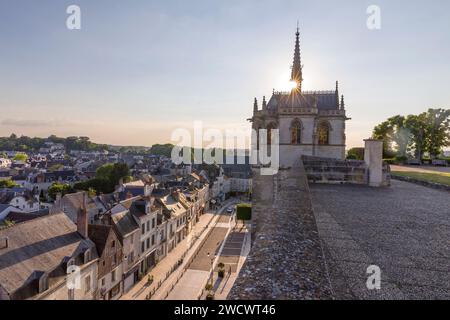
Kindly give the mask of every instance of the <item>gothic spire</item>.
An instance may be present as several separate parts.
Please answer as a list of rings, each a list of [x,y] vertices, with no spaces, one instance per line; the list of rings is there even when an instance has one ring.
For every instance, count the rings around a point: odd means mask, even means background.
[[[298,22],[297,25],[296,39],[295,46],[294,57],[291,76],[291,81],[293,81],[297,82],[297,88],[300,92],[301,91],[302,79],[303,81],[302,74],[302,69],[300,53],[300,46],[299,35],[300,35],[299,31]]]
[[[336,82],[336,88],[335,92],[336,102],[337,108],[339,108],[339,85],[337,80]]]
[[[343,109],[344,111],[345,106],[344,101],[344,95],[342,95],[341,98],[341,107],[340,105],[342,111]]]
[[[263,111],[264,110],[267,108],[267,104],[266,101],[265,96],[263,96],[262,107]]]
[[[255,114],[258,110],[258,104],[257,99],[255,96],[254,103],[254,110],[253,110]]]

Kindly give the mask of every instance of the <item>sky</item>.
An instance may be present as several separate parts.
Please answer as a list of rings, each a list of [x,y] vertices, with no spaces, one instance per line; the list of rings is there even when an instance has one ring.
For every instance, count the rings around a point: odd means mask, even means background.
[[[341,93],[345,95],[347,114],[352,119],[347,122],[347,147],[361,146],[376,124],[393,115],[419,113],[431,107],[450,107],[450,2],[446,0],[417,1],[395,0],[292,1],[288,0],[167,0],[163,1],[139,0],[128,1],[114,0],[0,0],[0,137],[12,134],[47,137],[51,134],[62,136],[89,136],[94,142],[121,145],[149,145],[171,142],[171,134],[175,128],[191,128],[194,121],[202,121],[204,126],[224,130],[228,128],[248,128],[254,98],[270,97],[273,89],[282,89],[288,81],[293,57],[296,25],[299,20],[304,83],[303,90],[333,90],[338,79]],[[81,8],[81,30],[70,30],[66,28],[67,7],[73,3]],[[381,28],[375,31],[366,27],[368,5],[378,5],[381,10]]]

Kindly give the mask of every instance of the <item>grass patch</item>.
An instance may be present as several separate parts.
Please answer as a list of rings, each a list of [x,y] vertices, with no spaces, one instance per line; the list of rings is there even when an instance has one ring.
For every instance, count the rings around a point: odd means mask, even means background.
[[[404,177],[407,177],[423,181],[438,183],[450,186],[450,173],[439,172],[433,173],[414,172],[406,171],[392,171],[392,174]]]

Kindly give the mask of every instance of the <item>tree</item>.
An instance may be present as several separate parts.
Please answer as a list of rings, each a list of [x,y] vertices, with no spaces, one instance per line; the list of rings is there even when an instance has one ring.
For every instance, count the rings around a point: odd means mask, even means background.
[[[10,179],[6,179],[4,180],[0,180],[0,188],[12,188],[17,186],[19,185]]]
[[[408,129],[411,135],[411,140],[409,144],[410,148],[414,151],[414,155],[416,159],[422,159],[424,153],[427,149],[427,145],[428,141],[427,136],[427,113],[424,112],[418,115],[408,115],[405,120],[405,125]]]
[[[18,161],[26,162],[28,158],[28,155],[24,153],[18,153],[14,156],[13,160]]]
[[[356,147],[348,150],[347,155],[347,159],[364,160],[364,148],[360,148]]]
[[[449,146],[450,142],[450,109],[429,109],[427,112],[427,140],[428,138],[427,146],[427,150],[432,158],[437,157],[442,151],[443,147]]]
[[[55,182],[55,183],[52,184],[48,190],[48,194],[51,199],[56,200],[56,196],[57,194],[61,194],[61,196],[64,196],[65,194],[72,193],[74,192],[73,188],[68,184],[63,184]]]
[[[129,169],[126,163],[108,163],[98,168],[96,172],[96,177],[92,179],[85,181],[76,183],[73,187],[77,190],[83,190],[87,191],[90,189],[94,189],[95,192],[109,193],[113,192],[115,188],[118,184],[120,180],[129,177]]]
[[[396,115],[396,116],[389,118],[388,121],[392,129],[392,141],[396,144],[398,156],[399,155],[403,157],[406,156],[407,149],[408,143],[410,139],[410,134],[408,130],[405,126],[405,116]]]
[[[2,228],[7,228],[15,225],[15,221],[7,219],[5,219],[2,224],[4,225],[0,226],[0,230]]]
[[[392,133],[393,129],[389,121],[385,121],[375,127],[373,131],[372,138],[382,140],[383,142],[383,157],[385,158],[389,158],[393,156],[394,152],[392,148]]]

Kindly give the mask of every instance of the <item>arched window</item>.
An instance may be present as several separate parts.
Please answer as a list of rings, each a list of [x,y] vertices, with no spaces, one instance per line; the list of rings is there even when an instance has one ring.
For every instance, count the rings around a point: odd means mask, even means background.
[[[300,121],[296,119],[296,120],[293,121],[291,125],[291,144],[301,144],[301,135],[302,127]]]
[[[329,144],[329,140],[330,124],[329,126],[328,122],[321,122],[318,127],[318,144],[321,145],[327,145]]]
[[[270,123],[267,127],[267,145],[271,145],[272,139],[272,130],[277,129],[276,124],[272,123]]]

